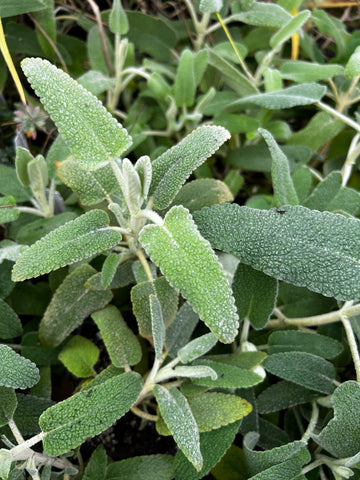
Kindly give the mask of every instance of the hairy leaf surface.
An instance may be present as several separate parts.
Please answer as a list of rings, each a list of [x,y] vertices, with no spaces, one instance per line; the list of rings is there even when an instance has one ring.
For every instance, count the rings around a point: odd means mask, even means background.
[[[0,386],[23,389],[31,387],[39,381],[39,371],[35,364],[15,352],[8,346],[4,344],[0,344],[0,362],[1,366],[0,373]]]

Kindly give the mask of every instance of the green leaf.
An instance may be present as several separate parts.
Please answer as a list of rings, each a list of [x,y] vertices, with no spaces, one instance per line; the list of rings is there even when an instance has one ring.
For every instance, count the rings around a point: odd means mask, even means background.
[[[223,343],[231,343],[237,333],[238,319],[232,293],[222,268],[210,246],[199,234],[195,224],[190,214],[184,207],[175,206],[166,214],[163,226],[155,225],[149,225],[144,227],[140,234],[140,241],[151,258],[160,268],[174,287],[179,289],[184,297],[188,300],[200,317]]]
[[[21,14],[43,9],[45,6],[43,0],[2,0],[0,7],[0,16],[1,18],[16,16]]]
[[[0,449],[0,478],[4,480],[7,480],[10,472],[11,466],[13,459],[12,455],[10,451],[5,449]]]
[[[16,202],[20,202],[27,201],[31,198],[31,194],[30,190],[22,185],[18,179],[17,174],[15,169],[11,167],[3,165],[0,165],[0,194],[7,196],[13,196]]]
[[[0,362],[1,366],[0,373],[0,386],[23,389],[29,388],[36,384],[39,380],[39,371],[35,364],[15,352],[5,344],[0,344]]]
[[[247,95],[257,94],[258,91],[255,85],[251,81],[229,62],[225,60],[222,56],[216,53],[217,52],[209,48],[209,64],[218,71],[221,75],[221,77],[225,84],[229,86],[238,96],[243,97]]]
[[[113,278],[109,286],[105,288],[102,284],[102,272],[95,273],[92,277],[87,280],[86,285],[89,289],[94,290],[103,290],[108,288],[113,289],[117,288],[121,288],[135,282],[134,276],[131,267],[133,262],[127,261],[120,265],[117,269]]]
[[[98,25],[95,24],[88,32],[87,41],[87,45],[88,55],[90,63],[92,70],[99,71],[106,76],[111,76],[111,72],[107,62],[106,62],[102,45],[103,41],[105,41],[108,52],[110,63],[112,65],[114,65],[114,50],[113,45],[105,30],[101,35],[99,30]]]
[[[288,23],[291,19],[291,15],[284,9],[278,5],[269,3],[261,2],[254,2],[252,6],[248,9],[240,13],[236,13],[234,16],[234,20],[252,25],[258,26],[277,27],[282,27]]]
[[[335,370],[333,365],[329,362],[318,356],[309,353],[292,351],[292,352],[279,353],[271,355],[265,359],[262,365],[265,369],[274,375],[307,388],[313,390],[326,394],[332,393],[334,388],[333,381],[335,378]]]
[[[14,208],[15,206],[15,200],[13,196],[8,196],[4,197],[0,197],[0,224],[2,223],[6,223],[11,222],[17,219],[18,218],[20,213],[18,209]]]
[[[210,13],[219,12],[223,6],[223,0],[200,0],[200,2],[199,9],[201,13]]]
[[[117,367],[123,367],[127,365],[136,365],[141,359],[141,347],[138,340],[123,318],[121,313],[114,305],[110,305],[103,309],[96,311],[91,316],[98,327],[112,363]]]
[[[294,383],[283,380],[265,389],[257,398],[256,402],[259,413],[266,414],[280,411],[281,410],[287,409],[310,402],[320,396],[320,393],[308,389]]]
[[[2,240],[0,243],[0,264],[4,262],[4,261],[15,262],[19,257],[28,247],[25,245],[20,245],[10,240]],[[1,269],[5,270],[5,263]],[[10,262],[6,264],[10,267]]]
[[[182,363],[188,363],[203,355],[213,348],[217,342],[217,339],[215,335],[211,333],[200,336],[193,340],[179,350],[177,355],[181,362]]]
[[[0,426],[6,425],[13,417],[15,411],[17,407],[17,401],[15,391],[11,388],[4,387],[0,387]]]
[[[191,213],[204,207],[233,201],[234,197],[227,184],[219,180],[211,178],[203,178],[194,180],[183,185],[173,200],[170,206],[178,205],[182,205],[190,211]]]
[[[249,370],[253,369],[259,365],[267,356],[265,352],[257,351],[247,351],[245,352],[230,354],[210,356],[207,356],[207,359],[219,362],[220,363],[224,363],[228,365],[232,365],[240,368]]]
[[[211,367],[207,366],[202,366],[197,365],[193,366],[180,366],[175,368],[173,376],[178,377],[183,377],[195,379],[196,378],[200,378],[209,377],[213,380],[217,380],[217,374]]]
[[[343,300],[352,300],[360,297],[360,280],[358,240],[360,233],[360,221],[332,213],[310,210],[301,206],[285,207],[280,210],[259,210],[235,205],[225,204],[206,208],[193,214],[201,234],[210,241],[213,247],[231,253],[239,258],[244,263],[271,276],[299,286],[305,286],[311,290]]]
[[[60,353],[61,347],[57,348],[48,348],[42,345],[39,339],[38,332],[38,331],[25,333],[22,338],[21,345],[22,349],[21,351],[23,356],[27,358],[33,362],[38,366],[48,366],[55,365],[59,363],[58,358],[58,354]]]
[[[222,127],[206,125],[198,128],[191,133],[176,145],[165,152],[153,161],[153,179],[150,192],[153,196],[154,207],[158,209],[163,209],[168,207],[192,172],[204,162],[209,157],[214,154],[223,143],[230,138],[230,134]]]
[[[94,375],[94,365],[98,360],[100,352],[99,348],[91,341],[84,337],[77,334],[76,336],[72,337],[59,354],[58,358],[71,373],[76,376],[86,378]]]
[[[121,240],[121,234],[108,227],[109,223],[109,219],[106,213],[101,210],[92,210],[53,231],[52,231],[38,241],[22,254],[14,266],[12,277],[14,281],[20,281],[47,273],[51,271],[69,264],[88,258],[114,246]]]
[[[240,319],[247,318],[255,329],[259,329],[264,328],[276,304],[278,289],[278,282],[273,278],[259,271],[255,270],[250,266],[240,263],[235,273],[232,285],[233,292],[235,299],[235,303]],[[257,301],[261,294],[261,302]]]
[[[296,191],[293,184],[290,173],[290,169],[288,160],[284,154],[280,149],[276,142],[270,133],[264,129],[259,129],[259,131],[265,140],[272,156],[272,167],[271,171],[273,184],[274,196],[274,201],[276,206],[289,205],[296,205],[299,203]]]
[[[240,448],[235,445],[231,445],[231,446],[219,463],[213,468],[211,472],[216,480],[245,480],[249,478],[249,474],[243,452]]]
[[[310,168],[305,165],[294,172],[292,176],[292,180],[299,200],[299,203],[302,204],[308,196],[312,188],[312,184],[313,178]]]
[[[83,320],[93,312],[106,306],[112,298],[111,291],[93,291],[86,288],[84,283],[97,271],[88,264],[83,264],[78,267],[69,274],[58,288],[48,306],[39,326],[39,337],[44,344],[49,347],[56,347],[77,327],[81,324]]]
[[[236,110],[241,107],[253,104],[262,107],[273,110],[292,108],[296,106],[309,105],[320,101],[326,92],[326,87],[315,83],[306,83],[289,87],[282,90],[254,95],[247,96],[229,103],[227,110]]]
[[[18,243],[23,244],[31,245],[46,235],[50,232],[72,220],[78,217],[75,212],[63,212],[61,214],[46,218],[40,218],[32,222],[26,224],[18,230],[17,234],[16,239]]]
[[[109,26],[111,31],[116,34],[123,35],[127,33],[129,29],[129,25],[128,21],[127,16],[123,8],[120,0],[113,0],[113,3],[109,18]]]
[[[22,67],[32,86],[40,98],[44,106],[57,126],[61,134],[70,148],[75,158],[89,169],[95,169],[116,158],[131,145],[132,141],[125,129],[113,118],[96,97],[91,94],[65,73],[49,63],[48,61],[37,58],[23,60]]]
[[[150,305],[151,322],[152,330],[152,335],[154,343],[155,357],[158,360],[160,360],[162,356],[164,343],[165,339],[165,328],[160,301],[156,295],[150,295],[149,299]]]
[[[26,187],[30,186],[30,181],[28,173],[28,165],[30,161],[34,158],[32,154],[26,149],[22,147],[17,147],[16,151],[16,155],[15,162],[17,176],[22,185]]]
[[[108,467],[106,474],[106,480],[118,480],[122,479],[131,480],[154,480],[154,473],[156,476],[156,480],[172,480],[174,476],[174,457],[170,455],[160,454],[155,455],[139,456],[111,463]]]
[[[245,400],[235,395],[215,392],[210,392],[189,397],[188,401],[192,412],[194,416],[200,432],[210,431],[221,427],[239,420],[250,413],[253,407]]]
[[[196,88],[194,66],[194,58],[193,54],[189,49],[185,49],[182,53],[178,62],[178,66],[174,84],[174,96],[177,107],[185,107],[183,106],[191,107],[194,103]]]
[[[34,159],[29,162],[27,166],[28,175],[30,183],[31,188],[36,198],[41,198],[44,194],[44,192],[49,180],[46,162],[42,155],[37,155]]]
[[[337,194],[340,191],[342,183],[342,176],[341,172],[337,171],[332,171],[324,178],[316,187],[311,194],[306,200],[304,204],[307,208],[314,209],[321,211],[328,210],[327,206],[330,202]]]
[[[199,317],[194,311],[189,303],[185,302],[180,308],[173,323],[167,328],[166,333],[165,345],[167,350],[172,357],[176,357],[178,350],[187,344],[196,325],[198,323]]]
[[[106,195],[117,192],[119,190],[119,186],[113,173],[111,166],[108,164],[95,170],[88,170],[82,167],[73,157],[69,157],[69,158],[61,162],[56,163],[57,168],[56,170],[57,174],[61,181],[71,188],[75,193],[79,195],[81,203],[84,205],[92,205],[100,203],[105,199]]]
[[[109,287],[116,273],[118,267],[122,259],[122,256],[118,254],[114,253],[112,253],[107,256],[104,262],[101,273],[101,283],[104,288],[105,288]]]
[[[81,480],[104,480],[106,475],[107,463],[107,456],[106,451],[103,444],[99,444],[92,454],[87,464],[83,475]]]
[[[359,75],[360,75],[360,47],[356,47],[355,51],[353,52],[345,66],[345,78],[353,78]]]
[[[270,45],[277,53],[280,49],[282,44],[284,43],[301,28],[311,15],[311,12],[308,10],[303,10],[295,16],[277,32],[271,37],[270,41]]]
[[[186,458],[182,451],[178,451],[175,457],[175,480],[197,480],[203,478],[206,473],[218,463],[220,459],[231,445],[239,429],[239,422],[235,422],[233,423],[221,428],[207,432],[200,433],[200,441],[201,451],[203,458],[203,466],[199,473]]]
[[[128,411],[139,396],[142,386],[141,376],[133,372],[128,372],[110,379],[99,385],[80,392],[46,410],[41,416],[39,420],[40,427],[45,434],[43,441],[44,451],[51,456],[57,456],[67,452],[84,442],[88,437],[92,437],[105,430]]]
[[[203,459],[200,451],[199,432],[195,420],[185,397],[175,388],[167,389],[159,385],[155,385],[154,389],[154,393],[162,416],[177,444],[184,454],[197,470],[201,470],[203,463]]]
[[[298,60],[291,61],[287,61],[281,64],[280,73],[281,77],[288,80],[292,80],[299,83],[316,82],[323,80],[327,80],[335,76],[343,74],[344,69],[341,65],[325,64],[318,64],[314,62],[309,62]]]
[[[55,404],[53,401],[47,398],[42,398],[29,394],[25,394],[17,393],[18,406],[14,415],[14,421],[24,436],[31,436],[40,433],[39,420],[40,415],[48,408]]]
[[[10,306],[4,301],[0,298],[0,339],[9,339],[17,337],[22,334],[22,325],[20,320],[18,316]]]
[[[200,359],[195,361],[193,365],[208,366],[217,373],[217,379],[212,379],[208,377],[194,380],[194,383],[212,388],[216,387],[227,388],[246,388],[257,384],[262,381],[262,377],[250,370],[227,364],[219,361],[204,359]]]
[[[87,70],[84,74],[77,78],[77,82],[81,85],[87,90],[94,95],[97,96],[104,92],[111,89],[115,87],[116,82],[115,78],[109,76],[99,71],[93,70]]]
[[[269,347],[268,352],[269,355],[276,353],[285,352],[298,351],[310,353],[328,359],[336,358],[343,350],[342,344],[338,341],[330,337],[316,333],[305,332],[293,330],[288,331],[278,331],[271,334],[268,340]]]
[[[177,312],[178,302],[178,293],[169,284],[165,277],[160,277],[151,282],[149,281],[140,283],[131,289],[131,299],[133,306],[133,312],[137,320],[140,335],[146,338],[150,338],[152,335],[152,323],[150,307],[150,296],[155,294],[158,298],[162,308],[162,314],[165,327],[168,327],[174,320]]]
[[[340,385],[335,391],[332,398],[334,409],[334,417],[329,422],[319,435],[313,435],[314,439],[319,445],[337,458],[342,458],[352,456],[358,453],[360,449],[360,417],[359,413],[360,397],[360,385],[354,381],[347,381]]]

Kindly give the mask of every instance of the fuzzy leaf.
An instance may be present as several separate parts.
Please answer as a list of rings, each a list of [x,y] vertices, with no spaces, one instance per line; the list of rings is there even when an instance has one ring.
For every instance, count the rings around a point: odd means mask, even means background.
[[[281,150],[272,135],[266,129],[259,129],[259,131],[265,140],[270,151],[272,159],[272,165],[271,172],[273,184],[274,198],[275,205],[279,206],[286,205],[296,205],[299,203],[297,195],[290,173],[290,169],[288,160],[285,155]]]
[[[20,182],[26,187],[30,186],[30,181],[28,173],[28,165],[30,161],[34,158],[32,154],[26,149],[22,147],[17,147],[16,151],[16,155],[15,162],[17,176]]]
[[[88,92],[84,88],[65,73],[47,61],[39,58],[29,58],[22,61],[22,67],[32,86],[55,123],[64,139],[70,148],[75,158],[89,169],[95,169],[117,157],[131,145],[132,141],[125,129],[116,121],[95,96]]]
[[[278,282],[273,278],[247,265],[240,263],[235,273],[232,285],[233,293],[235,298],[235,302],[240,319],[247,318],[255,329],[260,329],[265,326],[276,304],[278,289]],[[257,301],[261,294],[261,302]]]
[[[129,410],[139,396],[142,386],[141,376],[133,372],[128,372],[112,378],[99,385],[80,392],[48,409],[40,416],[39,423],[42,430],[46,435],[43,441],[44,451],[51,456],[57,456],[67,452],[84,442],[86,438],[95,436],[109,427]]]
[[[317,64],[313,62],[308,62],[297,60],[292,61],[286,61],[281,65],[280,72],[282,78],[295,81],[299,83],[312,82],[316,82],[322,80],[326,80],[334,76],[341,75],[345,69],[342,66],[329,64]]]
[[[107,256],[104,262],[101,273],[101,285],[105,288],[109,287],[116,273],[118,267],[122,259],[122,256],[118,254],[114,253],[112,253]]]
[[[152,330],[152,335],[154,343],[155,357],[157,360],[161,360],[163,349],[165,338],[165,328],[160,301],[156,295],[150,295],[149,299],[150,305],[151,322]]]
[[[120,0],[114,0],[113,3],[109,18],[109,27],[112,32],[117,34],[124,35],[128,32],[129,28],[128,20],[125,12],[123,8]]]
[[[281,27],[287,24],[291,19],[291,15],[283,8],[276,4],[261,2],[254,2],[250,8],[240,13],[236,13],[234,20],[252,25],[258,26],[275,27]]]
[[[10,472],[11,466],[12,462],[13,464],[13,459],[12,455],[10,451],[5,449],[0,449],[0,478],[4,480],[7,480]]]
[[[178,311],[175,319],[166,331],[166,336],[165,345],[167,350],[172,357],[176,357],[179,349],[186,345],[189,341],[192,333],[199,319],[198,315],[194,311],[189,303],[185,302]]]
[[[170,455],[160,454],[155,455],[139,456],[111,463],[107,469],[106,476],[106,480],[117,480],[121,479],[132,480],[154,480],[154,473],[156,473],[156,480],[172,480],[174,476],[174,457]]]
[[[121,235],[117,232],[108,227],[109,223],[109,219],[106,213],[101,210],[92,210],[51,232],[39,240],[23,253],[16,263],[13,269],[12,277],[14,281],[20,281],[47,273],[51,271],[69,264],[88,258],[114,246],[121,240]]]
[[[74,212],[67,211],[59,214],[52,217],[43,218],[39,218],[33,222],[27,223],[22,227],[19,230],[16,237],[16,241],[21,244],[31,245],[52,231],[61,226],[78,217],[78,215]]]
[[[12,308],[4,301],[0,298],[0,339],[8,339],[20,336],[22,333],[22,325],[20,320],[18,316]]]
[[[359,75],[360,73],[360,47],[357,47],[350,57],[345,67],[345,77],[348,78],[353,78]]]
[[[92,342],[86,338],[79,335],[73,336],[59,354],[58,358],[72,374],[78,377],[90,377],[94,375],[94,365],[98,360],[100,352],[98,347]]]
[[[17,401],[14,389],[1,386],[0,389],[0,427],[7,424],[13,417],[15,411],[17,407]]]
[[[268,340],[269,347],[268,352],[269,355],[276,353],[285,352],[300,351],[314,354],[327,359],[332,359],[339,355],[343,349],[342,344],[338,341],[330,337],[316,333],[303,332],[301,331],[288,330],[286,331],[276,331],[271,334]]]
[[[46,6],[42,0],[2,0],[0,6],[0,17],[9,17],[16,16],[21,14],[43,9]]]
[[[315,441],[332,455],[338,458],[350,457],[358,453],[360,449],[360,414],[359,410],[360,402],[360,385],[354,381],[347,381],[340,385],[335,391],[332,398],[334,409],[334,417],[329,422],[319,435],[314,435]]]
[[[193,366],[179,366],[174,369],[174,376],[180,377],[193,378],[191,379],[209,377],[213,380],[217,380],[217,374],[210,366],[204,366],[197,365]]]
[[[278,353],[271,355],[265,359],[262,365],[265,369],[274,375],[312,390],[318,391],[325,394],[329,394],[333,392],[334,387],[333,382],[335,378],[335,370],[333,365],[329,362],[318,356],[312,354],[301,352],[293,352]]]
[[[360,297],[360,253],[359,246],[360,224],[359,220],[332,213],[310,210],[301,206],[285,207],[280,210],[259,210],[235,205],[226,204],[207,208],[193,214],[201,234],[210,241],[213,247],[231,253],[239,258],[244,263],[271,276],[299,286],[305,286],[311,290],[343,300],[352,300]]]
[[[201,13],[210,13],[219,12],[221,9],[223,5],[223,1],[221,0],[201,0],[200,3],[199,8]]]
[[[308,20],[312,13],[308,10],[303,10],[295,16],[277,32],[271,37],[270,41],[270,45],[275,51],[279,51],[280,47],[284,43],[302,27],[304,23]]]
[[[0,197],[0,224],[2,223],[6,223],[11,222],[17,219],[18,218],[20,213],[18,209],[15,208],[15,204],[16,204],[15,200],[13,196],[7,196],[5,197]]]
[[[107,456],[106,451],[102,443],[94,450],[86,466],[82,480],[103,480],[105,479],[107,463]]]
[[[199,432],[195,420],[185,397],[175,388],[167,389],[159,385],[155,385],[154,392],[161,414],[176,442],[185,455],[198,471],[202,469],[203,459],[200,451]]]
[[[163,209],[168,207],[180,189],[192,172],[204,162],[209,157],[214,154],[223,143],[230,138],[229,132],[222,127],[216,126],[203,126],[196,129],[176,145],[165,152],[153,161],[153,178],[150,192],[153,196],[154,207],[158,209]]]
[[[183,106],[191,107],[194,102],[196,87],[195,81],[194,62],[194,58],[193,54],[189,49],[185,49],[182,53],[179,60],[174,86],[174,96],[177,107],[185,107]]]
[[[217,343],[217,339],[215,335],[211,333],[200,336],[193,340],[183,347],[178,351],[178,356],[182,364],[183,363],[188,363],[203,355],[213,348],[216,343]]]
[[[188,210],[180,206],[175,206],[166,214],[163,226],[153,225],[145,226],[140,234],[140,240],[152,260],[157,264],[173,286],[179,289],[184,297],[188,300],[200,317],[223,343],[230,343],[237,333],[238,319],[232,293],[222,268],[210,246],[199,234],[195,224]]]
[[[0,165],[0,194],[7,196],[13,196],[17,202],[27,201],[32,197],[30,189],[26,188],[22,185],[18,179],[17,174],[15,169],[9,166],[4,165]]]
[[[56,291],[50,302],[40,323],[39,330],[39,336],[41,340],[46,346],[55,347],[59,345],[74,329],[80,325],[85,318],[93,312],[106,306],[112,298],[111,291],[96,291],[90,290],[85,287],[85,282],[97,271],[88,264],[83,264],[70,273]]]
[[[112,362],[117,367],[122,367],[126,365],[136,365],[141,359],[141,347],[135,335],[127,325],[120,312],[115,306],[109,304],[105,309],[97,311],[91,315],[98,327],[103,340]]]
[[[194,380],[194,383],[213,388],[213,387],[230,388],[246,388],[257,384],[262,381],[262,377],[250,370],[227,364],[219,361],[204,359],[199,359],[194,362],[194,365],[206,366],[215,371],[217,375],[217,379],[213,379],[208,377]]]
[[[35,364],[15,352],[5,344],[0,344],[0,362],[1,366],[0,373],[0,386],[23,389],[29,388],[36,384],[39,380],[39,371]]]

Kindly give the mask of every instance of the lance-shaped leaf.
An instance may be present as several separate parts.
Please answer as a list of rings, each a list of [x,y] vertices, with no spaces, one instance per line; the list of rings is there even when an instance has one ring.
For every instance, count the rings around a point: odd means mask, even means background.
[[[174,477],[174,458],[172,455],[162,454],[150,455],[138,456],[111,463],[107,469],[106,476],[106,480],[120,480],[118,479],[135,480],[153,480],[155,474],[157,480],[172,480]]]
[[[108,255],[104,262],[101,273],[101,285],[105,288],[109,287],[116,273],[118,267],[122,259],[122,256],[118,254],[114,253]]]
[[[259,131],[264,138],[270,151],[272,159],[272,165],[271,172],[273,185],[275,205],[279,206],[284,205],[296,205],[299,203],[297,195],[290,173],[290,168],[288,159],[279,147],[272,135],[266,129],[259,129]]]
[[[217,378],[205,377],[194,380],[194,383],[212,388],[216,387],[227,388],[246,388],[258,384],[263,380],[261,376],[250,370],[227,364],[220,361],[217,361],[205,359],[199,359],[194,362],[194,365],[198,366],[198,365],[210,367],[217,374]]]
[[[350,57],[345,67],[345,77],[348,78],[352,78],[360,74],[360,49],[358,46]]]
[[[159,300],[156,295],[150,295],[149,299],[150,303],[151,322],[152,330],[152,335],[154,343],[155,357],[158,360],[160,360],[162,356],[164,342],[165,340],[165,327],[163,319],[161,305]]]
[[[276,353],[283,352],[301,351],[314,354],[327,359],[332,359],[339,355],[343,349],[342,345],[339,341],[327,336],[314,333],[292,330],[286,330],[282,331],[276,331],[271,334],[268,340],[269,347],[268,352],[269,355]]]
[[[98,327],[103,340],[112,362],[117,367],[122,367],[126,365],[136,365],[141,359],[141,348],[138,340],[135,335],[127,325],[120,312],[115,306],[109,304],[105,309],[95,312],[91,315]]]
[[[40,416],[39,423],[42,430],[45,434],[43,444],[45,452],[49,455],[56,456],[63,454],[83,443],[88,437],[92,437],[105,430],[126,413],[135,402],[139,395],[142,387],[142,381],[140,376],[134,372],[128,372],[112,378],[99,385],[80,392],[48,409]]]
[[[152,183],[150,192],[153,196],[154,207],[158,209],[164,209],[169,205],[192,172],[204,162],[209,157],[214,154],[223,143],[230,138],[229,132],[221,126],[211,126],[207,125],[198,128],[191,133],[176,145],[165,152],[153,161],[153,166]]]
[[[12,419],[15,411],[17,407],[17,402],[16,395],[14,389],[5,387],[0,387],[0,426],[6,425],[10,419]]]
[[[171,357],[176,357],[178,350],[187,344],[195,327],[199,320],[198,315],[194,311],[189,303],[185,302],[178,311],[174,321],[166,331],[166,335],[165,346]]]
[[[303,10],[294,17],[277,32],[271,37],[270,41],[270,45],[274,50],[278,52],[282,44],[288,40],[291,36],[295,34],[308,19],[311,15],[311,12],[308,10]]]
[[[126,130],[115,120],[96,97],[87,91],[68,75],[45,60],[38,58],[27,58],[22,63],[23,71],[62,135],[76,159],[90,169],[95,169],[117,157],[131,145],[132,141]]]
[[[0,363],[1,367],[0,372],[0,386],[23,389],[31,387],[37,383],[40,378],[38,369],[34,363],[18,354],[5,344],[1,344],[0,347]]]
[[[360,298],[360,250],[359,246],[360,224],[359,220],[332,213],[315,211],[301,206],[285,207],[281,209],[261,210],[236,205],[225,204],[206,208],[193,214],[199,227],[200,233],[212,243],[212,247],[231,253],[241,259],[242,262],[269,275],[297,286],[304,286],[314,291],[343,300],[351,300]]]
[[[51,271],[69,264],[88,258],[114,246],[121,240],[121,234],[110,228],[109,227],[109,219],[106,213],[101,210],[92,210],[51,232],[31,246],[18,260],[15,265],[13,270],[12,277],[14,281],[20,281],[47,273]]]
[[[201,237],[189,212],[184,207],[175,206],[167,213],[163,226],[151,225],[145,226],[140,234],[140,240],[150,257],[160,268],[172,285],[180,291],[193,307],[200,317],[210,328],[220,341],[227,343],[232,342],[237,333],[238,319],[231,290],[222,268],[208,242]]]
[[[193,340],[183,347],[178,351],[178,357],[182,363],[187,363],[192,361],[208,352],[217,342],[217,339],[215,335],[210,333],[197,338]]]
[[[92,454],[87,464],[83,475],[82,480],[104,480],[106,475],[107,461],[107,454],[103,444],[100,444],[95,450]]]
[[[175,81],[174,86],[174,96],[177,107],[183,107],[185,106],[190,107],[193,105],[195,96],[196,88],[194,66],[194,58],[193,54],[190,49],[185,49],[182,53],[179,60]]]
[[[112,298],[112,294],[110,291],[90,290],[85,286],[86,281],[97,271],[88,264],[82,264],[70,273],[56,291],[50,302],[40,323],[39,330],[39,336],[41,340],[46,346],[53,347],[57,346],[77,327],[82,323],[85,318],[93,312],[106,306]]]
[[[22,333],[22,325],[20,319],[16,313],[4,300],[0,299],[0,339],[8,339],[20,336]]]
[[[15,208],[16,203],[14,198],[15,197],[11,196],[0,197],[0,224],[2,223],[6,223],[11,222],[17,219],[20,213],[18,209]]]
[[[155,385],[154,392],[162,416],[177,444],[184,454],[198,471],[202,469],[203,459],[200,451],[199,432],[197,425],[186,398],[175,388],[167,389],[159,385]]]
[[[315,441],[323,448],[336,457],[341,458],[352,456],[358,453],[360,449],[360,385],[354,381],[347,381],[338,387],[335,391],[332,398],[334,409],[334,417],[329,422],[319,435],[314,435]]]

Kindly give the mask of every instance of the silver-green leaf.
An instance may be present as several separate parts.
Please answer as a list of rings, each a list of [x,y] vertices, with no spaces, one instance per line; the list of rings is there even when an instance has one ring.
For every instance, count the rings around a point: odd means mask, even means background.
[[[140,234],[140,241],[151,258],[160,268],[172,286],[178,289],[193,307],[200,317],[210,328],[220,341],[227,343],[232,342],[236,335],[238,326],[238,318],[231,290],[222,268],[208,242],[201,237],[188,210],[181,206],[175,206],[166,214],[163,226],[149,225],[144,227]]]
[[[1,366],[0,373],[0,386],[23,389],[30,388],[38,382],[40,378],[38,369],[34,363],[16,353],[8,346],[4,344],[0,344],[0,362]]]

